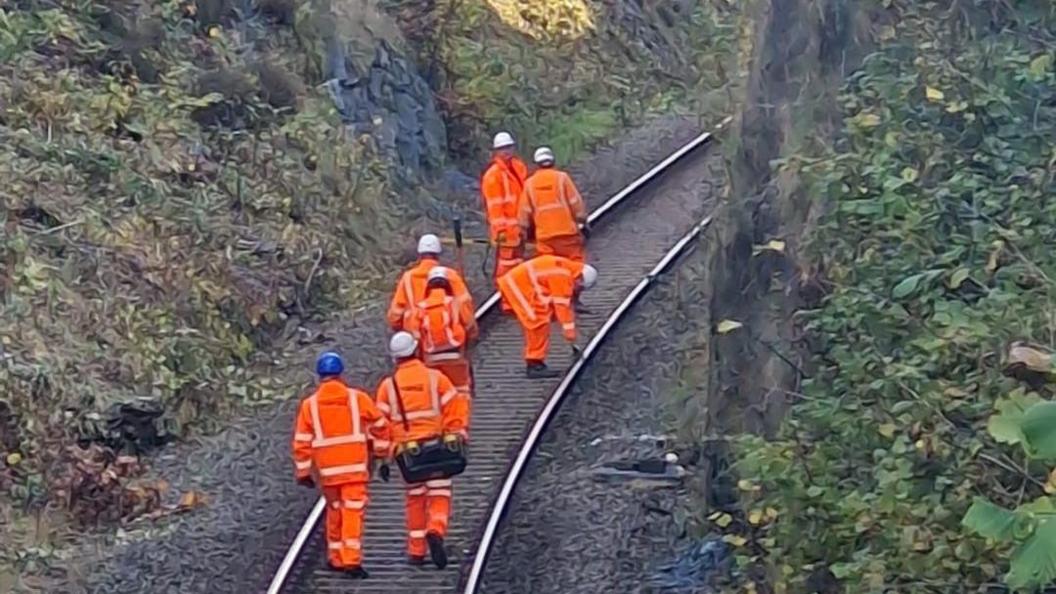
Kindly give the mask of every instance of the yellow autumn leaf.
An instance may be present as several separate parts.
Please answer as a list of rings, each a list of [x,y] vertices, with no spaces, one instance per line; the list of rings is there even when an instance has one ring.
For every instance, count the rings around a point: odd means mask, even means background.
[[[709,515],[708,518],[709,521],[714,521],[724,514],[720,511],[716,511]]]
[[[743,491],[754,491],[758,489],[753,482],[746,479],[740,479],[737,484],[738,488]]]
[[[725,513],[723,513],[713,522],[721,528],[725,528],[731,524],[733,520],[732,515]]]
[[[723,536],[723,541],[727,542],[735,547],[742,547],[747,543],[747,539],[739,535],[728,534]]]
[[[220,27],[213,25],[208,30],[208,36],[211,38],[218,38],[221,33]]]
[[[748,519],[749,523],[754,526],[759,525],[762,521],[764,516],[762,510],[752,510],[749,514]]]
[[[855,119],[859,126],[865,128],[870,128],[878,126],[881,124],[881,119],[878,115],[869,113],[859,114]]]
[[[1051,495],[1056,493],[1056,467],[1050,473],[1047,481],[1043,487],[1045,492]]]
[[[878,432],[883,436],[887,438],[892,438],[896,432],[897,428],[894,424],[890,423],[886,423],[878,426]]]
[[[22,455],[17,452],[11,452],[6,457],[6,463],[10,466],[15,466],[19,464],[22,460]]]
[[[926,96],[929,101],[936,102],[942,101],[945,97],[943,92],[938,89],[928,86],[926,89]]]
[[[720,334],[726,334],[743,326],[743,324],[737,321],[733,320],[726,319],[719,322],[717,326],[717,332]]]
[[[779,515],[778,509],[771,507],[767,507],[765,510],[765,514],[768,521],[773,521],[777,519]]]
[[[917,180],[919,175],[918,171],[915,169],[910,167],[906,167],[901,170],[901,178],[907,182],[911,183]]]

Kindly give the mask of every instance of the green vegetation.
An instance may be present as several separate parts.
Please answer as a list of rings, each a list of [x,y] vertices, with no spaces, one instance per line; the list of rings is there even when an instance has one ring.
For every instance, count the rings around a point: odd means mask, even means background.
[[[827,204],[809,248],[828,290],[817,308],[802,313],[808,332],[817,339],[812,377],[805,382],[777,440],[743,436],[733,445],[745,513],[736,520],[716,513],[713,521],[738,548],[741,564],[764,567],[775,592],[842,591],[859,593],[985,591],[1002,581],[1023,592],[1056,580],[1056,486],[1047,478],[1055,457],[1050,352],[1055,346],[1056,255],[1052,248],[1056,230],[1055,88],[1056,12],[1050,2],[886,2],[873,16],[879,45],[849,81],[841,98],[845,130],[824,153],[794,155],[778,164],[784,171],[801,174],[814,196]]]
[[[318,81],[302,81],[302,47],[292,28],[270,16],[233,30],[226,2],[25,2],[0,10],[0,177],[3,181],[0,244],[0,448],[9,463],[0,470],[0,492],[12,486],[21,503],[44,504],[54,495],[55,469],[70,455],[64,445],[94,434],[99,413],[113,403],[147,395],[161,400],[177,433],[192,425],[206,431],[222,426],[222,413],[242,404],[289,397],[298,377],[273,368],[266,352],[296,329],[291,320],[348,308],[360,302],[368,282],[389,267],[378,247],[394,236],[396,200],[385,190],[386,168],[371,156],[371,142],[348,137],[325,95],[307,90]]]
[[[638,3],[576,0],[511,2],[506,0],[449,0],[433,3],[430,10],[423,11],[419,2],[390,0],[384,3],[397,15],[406,34],[421,48],[422,68],[437,80],[440,102],[447,115],[451,148],[456,155],[480,158],[485,151],[480,139],[489,137],[499,125],[518,134],[524,151],[547,142],[561,158],[569,160],[619,128],[641,119],[645,115],[681,107],[688,114],[702,107],[725,111],[724,96],[706,94],[724,87],[734,77],[730,63],[736,52],[734,30],[740,13],[725,2],[672,3],[668,6],[642,6]]]

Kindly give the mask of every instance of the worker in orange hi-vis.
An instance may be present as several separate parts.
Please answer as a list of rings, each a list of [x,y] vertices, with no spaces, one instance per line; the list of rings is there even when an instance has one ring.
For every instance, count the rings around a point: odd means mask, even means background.
[[[528,173],[526,165],[515,154],[516,142],[509,132],[498,132],[492,142],[493,154],[492,160],[482,177],[480,185],[484,210],[489,226],[490,241],[496,246],[496,258],[494,276],[496,282],[509,270],[523,261],[524,245],[524,237],[518,222],[519,202]],[[502,310],[507,313],[511,311],[508,303],[502,302]]]
[[[448,275],[449,269],[437,265],[428,274],[426,297],[416,305],[414,322],[409,329],[419,341],[420,353],[424,362],[428,367],[439,370],[451,380],[462,396],[472,398],[472,369],[466,350],[469,341],[477,339],[479,332],[475,318],[457,306],[453,296],[453,289]]]
[[[451,443],[467,441],[470,402],[457,391],[451,380],[438,370],[428,368],[416,355],[418,344],[412,335],[406,332],[398,332],[391,337],[388,350],[397,366],[392,375],[382,380],[377,389],[376,396],[377,406],[391,422],[394,447],[392,456],[397,455],[412,442],[422,442],[439,438]],[[407,484],[405,506],[409,563],[422,566],[427,549],[434,564],[440,569],[446,566],[448,557],[443,542],[447,532],[452,494],[452,482],[450,478]]]
[[[558,372],[547,367],[544,362],[549,348],[550,326],[553,317],[560,321],[564,338],[574,345],[577,337],[574,313],[571,300],[580,290],[592,288],[597,279],[597,271],[594,267],[564,257],[551,255],[539,255],[516,267],[500,279],[499,290],[511,304],[524,333],[525,346],[526,374],[529,379],[556,377]]]
[[[415,305],[425,297],[428,272],[439,265],[439,257],[442,252],[441,240],[434,234],[425,234],[420,237],[417,249],[420,260],[400,276],[387,313],[387,320],[391,329],[395,331],[403,330],[413,317]],[[473,318],[474,306],[472,297],[462,276],[456,270],[448,269],[448,278],[451,284],[454,299],[461,311],[468,314],[468,318]]]
[[[586,206],[578,190],[568,174],[554,167],[555,159],[552,149],[541,147],[535,151],[534,158],[539,167],[526,181],[519,208],[518,223],[523,232],[530,227],[534,227],[537,255],[556,255],[580,262],[585,262],[585,241],[589,231]],[[578,293],[572,297],[575,308],[579,313],[591,313],[581,305]]]
[[[356,578],[369,577],[362,565],[362,545],[363,519],[368,500],[368,482],[370,478],[370,453],[386,457],[392,447],[389,421],[364,391],[347,386],[341,378],[344,367],[341,357],[335,352],[325,352],[318,358],[316,367],[320,382],[315,392],[302,401],[296,418],[292,447],[297,482],[307,487],[321,487],[326,503],[325,531],[329,565]]]

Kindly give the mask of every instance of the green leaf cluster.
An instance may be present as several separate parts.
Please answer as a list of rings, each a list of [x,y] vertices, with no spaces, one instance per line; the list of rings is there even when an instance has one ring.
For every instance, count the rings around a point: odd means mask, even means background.
[[[1056,202],[1052,198],[1056,189],[1056,105],[1051,101],[1056,14],[1050,2],[1018,2],[1016,11],[981,2],[884,3],[890,30],[878,48],[851,77],[840,98],[846,129],[826,153],[804,156],[800,173],[827,208],[810,243],[811,256],[825,273],[829,291],[818,308],[805,313],[809,331],[818,338],[816,369],[776,440],[741,437],[734,448],[738,474],[760,486],[750,505],[772,506],[781,512],[755,559],[766,562],[778,591],[799,592],[818,570],[831,570],[849,592],[975,592],[1003,578],[1014,588],[1026,591],[1056,579],[1056,524],[1049,519],[1045,458],[1056,452],[1056,418],[1048,385],[1026,386],[1003,373],[1003,358],[1013,340],[1056,347],[1051,316],[1056,298]]]

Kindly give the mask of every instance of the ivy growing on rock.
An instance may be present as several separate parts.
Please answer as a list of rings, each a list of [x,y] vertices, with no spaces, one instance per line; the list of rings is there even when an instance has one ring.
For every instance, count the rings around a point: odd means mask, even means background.
[[[817,370],[802,388],[777,440],[746,436],[735,443],[736,469],[742,479],[745,516],[766,521],[725,523],[743,563],[764,565],[776,592],[796,592],[838,583],[846,592],[983,592],[1003,580],[1010,588],[1027,591],[1056,580],[1056,531],[1050,475],[1056,435],[1049,354],[1056,345],[1056,201],[1052,200],[1056,170],[1056,104],[1052,100],[1056,28],[1050,2],[979,2],[884,3],[887,18],[876,21],[877,49],[850,78],[841,97],[844,132],[825,152],[790,156],[779,165],[802,176],[825,209],[810,249],[829,290],[818,308],[804,312],[808,332],[818,340],[813,359]]]

